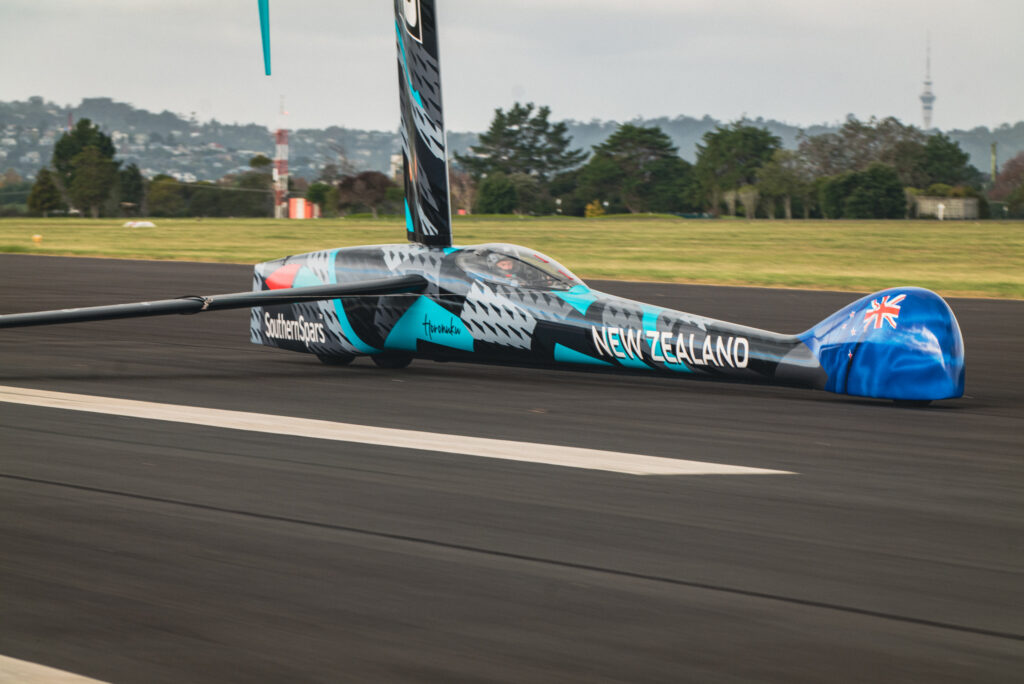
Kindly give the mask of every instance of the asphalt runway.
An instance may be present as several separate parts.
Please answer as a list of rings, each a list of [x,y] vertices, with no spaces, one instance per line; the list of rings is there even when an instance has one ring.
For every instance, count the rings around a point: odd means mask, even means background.
[[[717,476],[636,476],[389,447],[334,442],[0,403],[0,654],[112,682],[1020,682],[1024,659],[1024,302],[954,299],[967,350],[967,396],[921,409],[794,389],[617,375],[416,362],[406,370],[383,370],[362,359],[347,367],[324,367],[312,357],[249,345],[247,311],[0,331],[0,385],[599,449],[791,471],[797,475]],[[248,290],[251,269],[241,266],[71,259],[0,255],[0,313]],[[843,293],[593,282],[596,288],[695,313],[784,332],[802,331],[857,296]]]

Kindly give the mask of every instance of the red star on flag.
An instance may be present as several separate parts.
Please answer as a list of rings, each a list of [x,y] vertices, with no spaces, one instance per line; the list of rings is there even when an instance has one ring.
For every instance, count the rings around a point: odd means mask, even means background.
[[[901,294],[889,302],[889,295],[883,296],[880,304],[877,299],[871,301],[871,310],[865,313],[864,326],[864,330],[868,329],[874,318],[874,329],[878,329],[883,327],[883,321],[889,324],[894,330],[897,326],[896,321],[899,317],[900,309],[899,303],[905,299],[906,294]]]
[[[848,324],[850,327],[849,335],[852,336],[856,334],[856,325],[855,321],[856,311],[851,311],[849,318],[844,322],[840,329],[845,330]]]

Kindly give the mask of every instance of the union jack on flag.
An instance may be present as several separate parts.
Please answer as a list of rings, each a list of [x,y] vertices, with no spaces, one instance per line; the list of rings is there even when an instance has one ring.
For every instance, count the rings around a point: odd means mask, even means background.
[[[897,326],[896,321],[899,317],[900,309],[899,303],[905,299],[906,294],[900,294],[891,301],[889,301],[889,295],[883,296],[880,304],[877,300],[871,300],[871,310],[865,313],[864,326],[864,330],[868,329],[873,321],[875,330],[883,327],[883,321],[889,324],[894,330]]]

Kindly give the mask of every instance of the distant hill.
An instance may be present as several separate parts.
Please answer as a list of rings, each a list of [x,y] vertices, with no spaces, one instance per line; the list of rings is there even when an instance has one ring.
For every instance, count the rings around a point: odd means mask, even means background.
[[[157,114],[105,97],[87,98],[75,107],[61,106],[35,96],[26,101],[0,102],[0,171],[11,168],[28,179],[50,161],[53,145],[67,125],[68,119],[89,118],[114,139],[120,160],[137,163],[147,177],[166,172],[183,180],[213,180],[248,169],[248,160],[257,153],[273,157],[274,145],[271,130],[255,124],[227,124],[212,120],[203,123],[166,110]],[[298,129],[290,132],[290,169],[294,175],[314,180],[326,164],[345,162],[350,169],[388,171],[391,155],[400,152],[400,139],[396,131],[368,131],[335,126],[324,129]],[[944,131],[971,156],[971,163],[984,172],[988,172],[990,143],[997,142],[1000,163],[1024,150],[1024,121],[991,129],[984,127]],[[661,127],[672,139],[684,159],[695,161],[696,147],[705,133],[724,123],[708,116],[699,119],[683,115],[673,118],[637,119],[628,123]],[[609,137],[619,123],[596,120],[590,122],[566,121],[575,146],[589,149]],[[801,129],[809,136],[837,130],[837,126],[822,125],[803,128],[772,120],[759,118],[748,121],[779,136],[787,148],[795,148]],[[451,132],[447,135],[452,152],[464,152],[477,141],[477,132]]]

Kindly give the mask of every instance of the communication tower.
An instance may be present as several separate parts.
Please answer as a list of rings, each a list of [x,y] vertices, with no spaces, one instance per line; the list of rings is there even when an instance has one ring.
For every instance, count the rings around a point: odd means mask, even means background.
[[[930,35],[926,47],[926,78],[924,82],[924,90],[920,96],[922,105],[923,127],[925,131],[931,130],[932,126],[932,122],[933,104],[936,98],[932,90],[932,82],[930,74]]]

